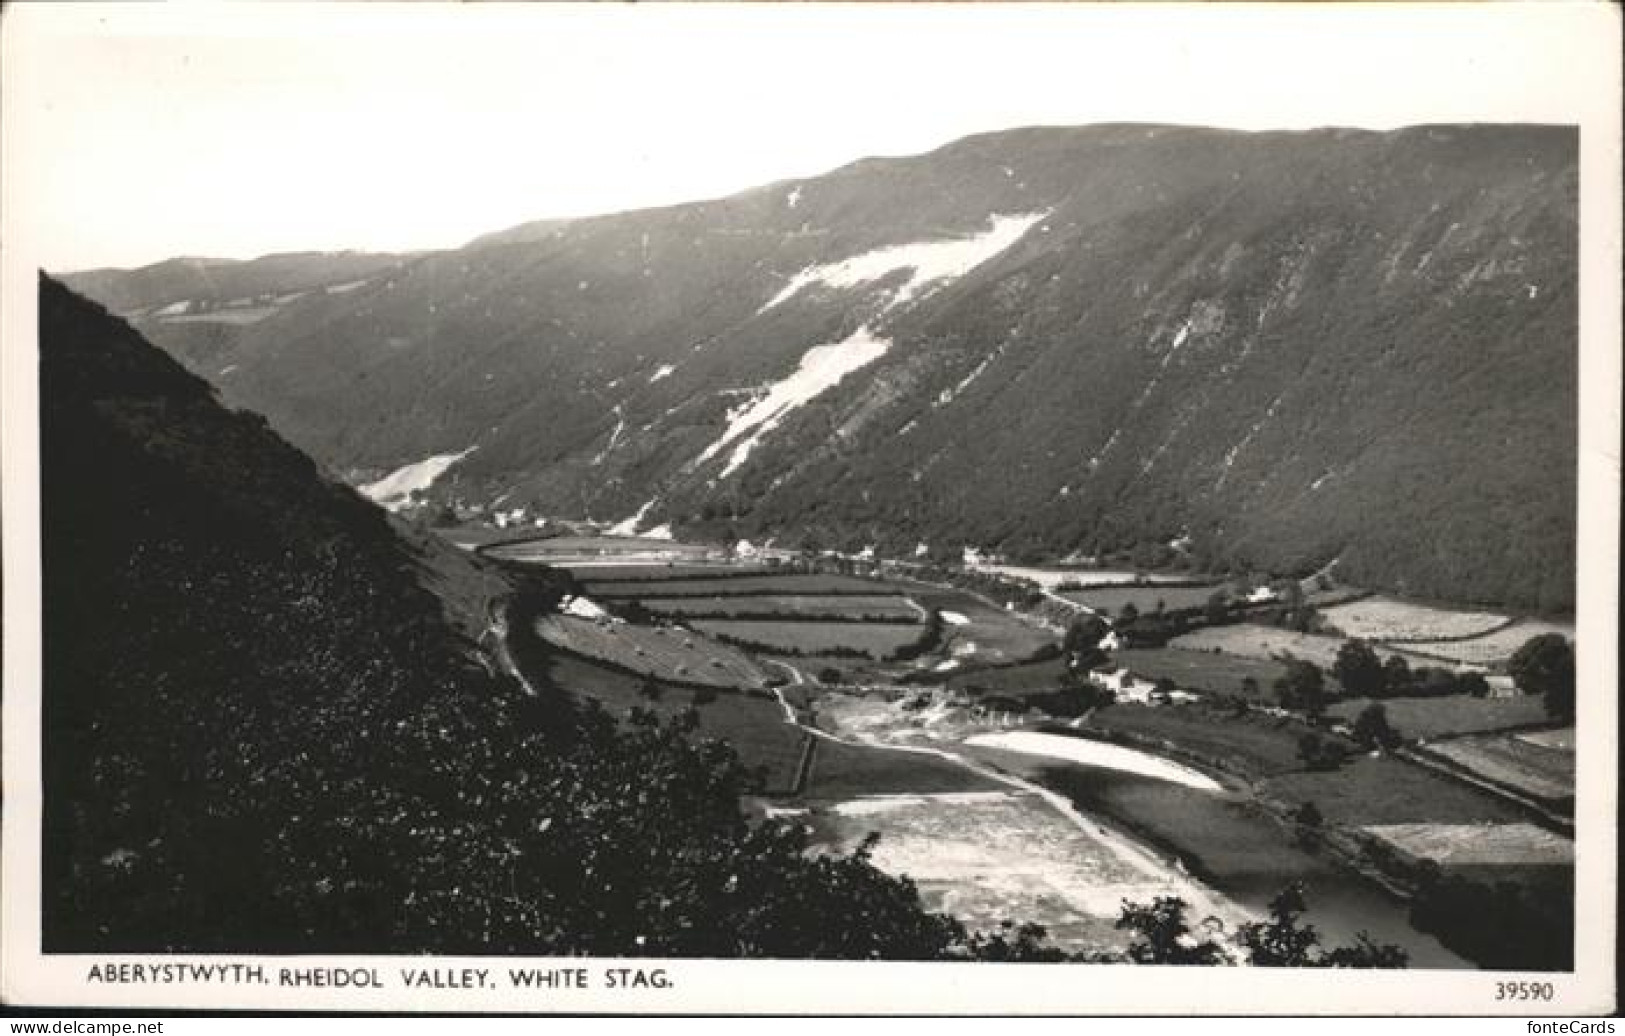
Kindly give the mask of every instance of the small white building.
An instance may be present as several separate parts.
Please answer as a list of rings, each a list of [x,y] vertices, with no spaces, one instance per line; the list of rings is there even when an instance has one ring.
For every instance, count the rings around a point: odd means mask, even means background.
[[[1087,677],[1091,683],[1113,692],[1117,701],[1122,703],[1145,704],[1149,702],[1151,692],[1155,690],[1155,685],[1151,682],[1135,676],[1126,668],[1120,667],[1109,671],[1091,671]]]
[[[1091,671],[1087,677],[1089,681],[1099,687],[1112,691],[1117,702],[1123,704],[1151,705],[1188,703],[1198,701],[1201,696],[1191,692],[1177,689],[1165,691],[1159,690],[1154,682],[1135,675],[1126,668],[1120,667],[1109,672]]]

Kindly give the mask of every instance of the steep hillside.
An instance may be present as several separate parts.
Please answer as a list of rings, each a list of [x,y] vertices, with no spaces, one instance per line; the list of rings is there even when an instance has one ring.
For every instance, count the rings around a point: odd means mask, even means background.
[[[430,495],[707,535],[910,550],[919,542],[974,545],[1032,559],[1155,547],[1187,535],[1199,563],[1303,570],[1340,557],[1347,578],[1394,590],[1519,607],[1562,609],[1572,605],[1576,411],[1576,133],[1559,127],[1479,126],[1257,134],[1154,126],[1115,125],[983,134],[919,157],[863,160],[819,178],[773,185],[718,201],[522,228],[426,257],[344,295],[320,297],[249,327],[216,361],[229,397],[261,409],[292,439],[361,483],[430,458],[445,458]]]
[[[555,688],[534,699],[491,672],[447,617],[474,626],[480,589],[491,577],[462,556],[407,544],[383,512],[347,488],[321,480],[313,463],[270,432],[258,416],[221,409],[210,388],[99,308],[44,278],[40,298],[43,608],[44,945],[47,951],[394,952],[935,957],[963,946],[957,924],[921,911],[912,885],[883,876],[858,857],[810,860],[797,830],[745,824],[737,800],[748,779],[726,747],[691,743],[683,729],[578,710]],[[428,587],[456,589],[450,609]]]

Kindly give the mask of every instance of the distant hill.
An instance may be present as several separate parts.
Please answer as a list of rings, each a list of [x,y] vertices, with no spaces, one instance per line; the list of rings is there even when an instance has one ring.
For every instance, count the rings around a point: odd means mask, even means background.
[[[287,300],[286,296],[346,285],[398,267],[414,256],[349,252],[301,252],[270,255],[251,260],[179,257],[132,270],[100,269],[65,275],[63,282],[120,313],[145,315],[184,302],[186,312],[201,313]]]
[[[222,409],[209,386],[145,342],[126,324],[46,277],[40,286],[43,621],[43,938],[46,952],[398,952],[733,956],[936,957],[963,945],[957,924],[922,912],[912,886],[876,872],[861,856],[810,860],[802,834],[773,825],[750,827],[739,811],[747,779],[729,750],[641,720],[619,725],[546,686],[533,698],[491,668],[475,642],[508,586],[467,556],[405,531],[348,487],[332,483],[253,414]]]
[[[970,545],[1030,560],[1123,553],[1156,563],[1176,540],[1196,566],[1306,572],[1338,558],[1342,576],[1375,588],[1555,612],[1573,607],[1577,340],[1577,135],[1573,128],[1489,125],[1256,133],[1141,125],[1025,129],[970,137],[922,156],[863,160],[819,177],[777,184],[716,201],[516,228],[203,340],[195,329],[144,321],[156,339],[358,485],[428,458],[460,455],[426,497],[674,529],[687,534],[899,552]]]

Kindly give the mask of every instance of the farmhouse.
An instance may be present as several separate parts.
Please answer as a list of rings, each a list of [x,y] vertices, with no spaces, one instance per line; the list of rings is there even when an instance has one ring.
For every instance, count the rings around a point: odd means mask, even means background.
[[[1091,671],[1088,676],[1089,680],[1097,686],[1112,691],[1118,701],[1125,703],[1144,703],[1149,701],[1149,696],[1156,686],[1151,682],[1135,676],[1126,668],[1119,668],[1107,671]]]
[[[1088,675],[1089,681],[1099,687],[1112,691],[1118,703],[1148,705],[1195,702],[1200,696],[1191,692],[1179,690],[1159,690],[1156,683],[1134,675],[1128,668],[1120,667],[1112,670],[1093,670]]]

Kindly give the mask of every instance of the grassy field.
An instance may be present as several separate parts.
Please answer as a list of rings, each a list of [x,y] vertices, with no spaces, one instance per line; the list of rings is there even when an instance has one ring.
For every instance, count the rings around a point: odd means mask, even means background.
[[[880,581],[837,575],[807,574],[722,574],[716,576],[663,579],[589,579],[586,583],[588,592],[595,596],[615,598],[634,597],[712,597],[720,595],[857,595],[896,596],[899,588]]]
[[[949,650],[963,650],[968,643],[976,649],[964,656],[971,661],[1000,663],[1025,661],[1046,646],[1057,642],[1057,636],[1017,618],[1008,611],[986,604],[968,593],[914,584],[908,595],[926,609],[949,612],[969,620],[964,624],[947,624],[944,631],[953,638]]]
[[[945,682],[949,688],[969,693],[1006,694],[1033,691],[1051,691],[1064,685],[1067,680],[1067,668],[1064,659],[1057,658],[1044,661],[1007,666],[998,666],[953,673]]]
[[[1254,778],[1299,769],[1298,742],[1308,728],[1300,721],[1251,713],[1240,716],[1202,705],[1182,705],[1151,708],[1122,704],[1098,710],[1088,716],[1085,728],[1108,734],[1123,734],[1147,741],[1146,748],[1172,747],[1219,769]]]
[[[1512,823],[1524,820],[1522,812],[1490,795],[1411,763],[1385,756],[1360,756],[1334,772],[1295,772],[1278,775],[1264,782],[1262,790],[1267,796],[1289,804],[1313,802],[1329,824],[1359,827],[1372,825],[1434,823]]]
[[[1193,651],[1214,651],[1238,657],[1266,660],[1283,658],[1288,655],[1313,662],[1323,668],[1329,668],[1334,664],[1337,652],[1346,640],[1338,637],[1300,633],[1274,627],[1249,624],[1238,624],[1202,628],[1175,638],[1169,642],[1168,646]],[[1378,656],[1394,654],[1377,646]]]
[[[1533,620],[1521,620],[1508,627],[1482,636],[1457,641],[1411,645],[1409,649],[1412,654],[1424,655],[1445,661],[1493,667],[1503,666],[1524,643],[1533,637],[1549,633],[1558,633],[1572,640],[1575,632],[1572,625]]]
[[[1427,752],[1435,756],[1441,756],[1481,777],[1537,798],[1559,803],[1572,797],[1575,789],[1575,754],[1571,751],[1548,747],[1514,735],[1487,734],[1448,739],[1427,746]]]
[[[709,562],[685,562],[677,561],[653,563],[607,561],[600,560],[559,564],[555,566],[565,569],[582,582],[657,580],[676,579],[688,577],[705,578],[729,578],[737,576],[772,574],[776,569],[766,565],[715,561]]]
[[[1275,661],[1241,658],[1228,655],[1170,647],[1166,648],[1124,649],[1116,653],[1116,661],[1140,677],[1154,681],[1163,678],[1171,680],[1181,689],[1201,691],[1217,695],[1235,695],[1266,703],[1275,702],[1274,681],[1285,672],[1285,666]],[[1255,688],[1250,690],[1243,681],[1254,680]]]
[[[772,794],[789,793],[801,755],[803,742],[809,735],[786,723],[781,708],[771,699],[724,690],[713,702],[695,708],[700,718],[698,736],[728,741],[746,765],[765,770],[764,790]],[[600,703],[618,715],[636,705],[669,717],[693,705],[695,690],[663,684],[659,697],[652,702],[641,695],[644,679],[598,666],[587,660],[559,654],[551,660],[549,675],[556,684]]]
[[[1495,699],[1453,695],[1433,698],[1395,698],[1382,701],[1390,723],[1403,737],[1429,739],[1443,736],[1492,731],[1543,722],[1547,719],[1542,698],[1534,696]],[[1372,702],[1368,699],[1351,699],[1329,706],[1328,714],[1350,722]]]
[[[865,595],[810,595],[736,595],[661,597],[641,598],[640,603],[653,614],[671,617],[704,616],[709,618],[764,619],[793,617],[811,619],[826,618],[854,620],[873,616],[879,621],[896,622],[919,622],[923,613],[903,597],[881,597]]]
[[[658,678],[723,687],[764,685],[766,674],[744,653],[695,634],[673,629],[640,626],[627,623],[602,624],[592,620],[563,615],[548,615],[536,621],[537,634],[558,648]]]
[[[1485,634],[1505,625],[1510,621],[1506,616],[1490,613],[1458,611],[1424,606],[1382,596],[1372,597],[1323,609],[1323,618],[1348,637],[1376,641],[1408,642],[1456,639]]]
[[[1061,596],[1099,612],[1117,616],[1124,606],[1131,603],[1142,614],[1154,612],[1159,602],[1169,611],[1203,607],[1212,595],[1223,587],[1219,585],[1207,586],[1183,587],[1134,586],[1122,587],[1105,587],[1063,592]]]
[[[701,633],[729,637],[770,652],[799,653],[806,655],[826,654],[844,649],[862,652],[872,658],[880,659],[919,640],[926,632],[920,623],[861,623],[845,622],[697,620],[690,624]]]
[[[884,748],[850,745],[819,738],[816,742],[808,782],[802,797],[811,800],[841,800],[863,795],[916,793],[923,794],[994,790],[1004,787],[945,759],[924,753],[906,753]]]

